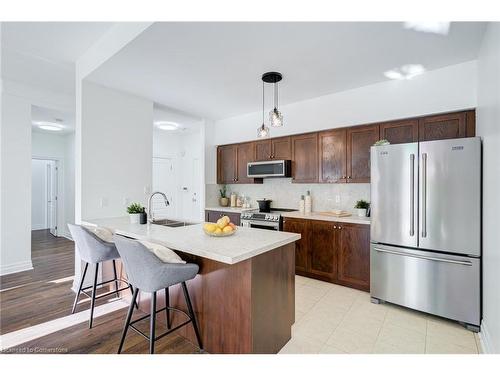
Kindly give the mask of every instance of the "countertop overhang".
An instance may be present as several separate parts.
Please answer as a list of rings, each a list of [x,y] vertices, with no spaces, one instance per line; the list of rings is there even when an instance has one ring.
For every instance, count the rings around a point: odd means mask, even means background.
[[[82,224],[99,226],[112,230],[114,233],[136,239],[158,243],[175,250],[228,264],[234,264],[251,258],[290,243],[300,240],[300,234],[251,228],[239,227],[234,235],[227,237],[211,237],[205,234],[201,224],[190,225],[183,227],[171,228],[154,224],[132,224],[127,216],[111,218],[93,219],[83,220]]]

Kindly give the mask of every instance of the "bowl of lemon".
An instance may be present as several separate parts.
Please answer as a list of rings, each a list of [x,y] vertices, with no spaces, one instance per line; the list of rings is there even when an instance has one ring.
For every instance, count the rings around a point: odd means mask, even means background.
[[[224,237],[233,235],[237,231],[237,226],[230,222],[230,217],[226,216],[221,217],[216,223],[206,223],[203,225],[203,229],[206,234],[210,236],[217,237]]]

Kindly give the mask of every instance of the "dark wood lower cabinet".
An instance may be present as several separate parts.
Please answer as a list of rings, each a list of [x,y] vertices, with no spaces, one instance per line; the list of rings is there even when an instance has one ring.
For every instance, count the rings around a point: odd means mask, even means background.
[[[284,231],[288,232],[297,233],[301,234],[301,239],[294,244],[296,244],[295,251],[295,265],[296,271],[301,272],[307,272],[308,260],[309,226],[309,221],[304,220],[284,219]]]
[[[337,240],[336,223],[325,221],[312,221],[310,228],[309,257],[308,272],[327,280],[328,281],[335,281],[337,270],[337,263],[335,258],[337,245]]]
[[[207,210],[205,212],[205,221],[208,222],[217,222],[218,219],[224,216],[228,216],[230,218],[231,222],[238,226],[240,225],[240,214],[238,213],[233,213],[221,211],[217,211]]]
[[[300,233],[302,236],[301,240],[296,242],[296,274],[335,283],[369,292],[370,266],[370,229],[369,225],[300,219],[292,219],[286,218],[284,222],[284,230],[288,232]]]
[[[337,256],[338,267],[337,268],[337,282],[340,284],[363,290],[369,291],[370,271],[370,229],[368,225],[361,225],[346,223],[339,223],[338,229],[339,237]]]

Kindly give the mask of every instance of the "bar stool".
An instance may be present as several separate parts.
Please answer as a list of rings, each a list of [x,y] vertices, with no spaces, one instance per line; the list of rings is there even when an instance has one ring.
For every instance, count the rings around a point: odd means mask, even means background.
[[[194,278],[197,274],[199,269],[198,265],[190,263],[183,264],[175,263],[165,263],[152,253],[142,244],[138,241],[121,236],[115,235],[114,238],[116,246],[124,264],[129,280],[134,286],[134,292],[127,315],[118,352],[121,353],[126,335],[129,327],[149,341],[149,352],[153,355],[155,341],[192,322],[200,350],[203,350],[200,334],[187,287],[185,282]],[[149,314],[131,322],[133,309],[139,290],[151,293],[151,305]],[[181,283],[181,284],[188,311],[188,313],[169,306],[168,287]],[[155,336],[156,314],[166,310],[167,326],[167,331],[156,337]],[[184,314],[189,319],[175,327],[170,327],[170,310]],[[150,328],[149,337],[136,328],[133,324],[148,318],[150,319]],[[166,307],[156,311],[156,292],[165,289]]]
[[[84,294],[91,299],[91,303],[89,323],[89,328],[92,328],[95,300],[101,298],[114,294],[119,298],[119,292],[128,289],[133,293],[133,289],[130,283],[117,277],[116,266],[115,260],[121,258],[114,243],[104,241],[86,228],[79,225],[68,224],[69,229],[78,249],[79,254],[85,265],[73,305],[72,314],[76,311],[76,309],[80,294]],[[111,260],[113,265],[114,278],[110,280],[99,283],[97,282],[99,263]],[[83,288],[83,284],[89,263],[94,264],[94,278],[93,285]],[[96,287],[112,282],[115,282],[115,289],[109,292],[96,296]],[[127,287],[119,288],[119,282],[127,284]],[[92,289],[91,296],[86,290]]]

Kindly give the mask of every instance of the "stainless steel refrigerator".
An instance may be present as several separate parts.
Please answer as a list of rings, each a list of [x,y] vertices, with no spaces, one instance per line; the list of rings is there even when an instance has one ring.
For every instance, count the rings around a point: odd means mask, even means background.
[[[479,331],[481,312],[481,140],[477,137],[380,146],[372,146],[371,152],[371,236],[370,291],[373,303],[382,300],[462,322],[468,329]]]

